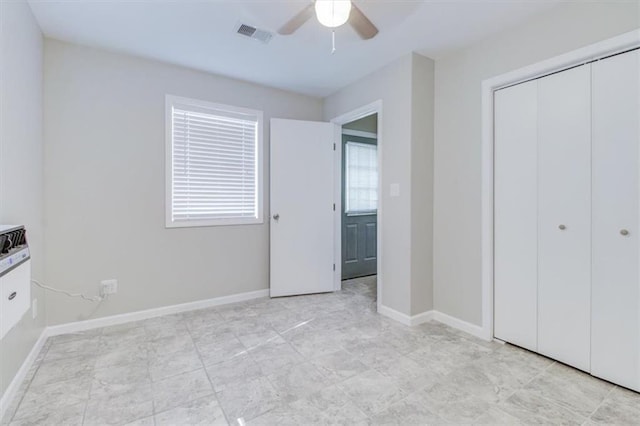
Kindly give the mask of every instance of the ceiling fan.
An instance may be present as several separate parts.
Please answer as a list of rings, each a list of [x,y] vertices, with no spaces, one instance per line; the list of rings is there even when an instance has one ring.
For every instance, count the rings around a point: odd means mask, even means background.
[[[355,4],[349,0],[315,0],[287,22],[277,32],[282,35],[289,35],[295,32],[315,14],[319,22],[323,25],[330,28],[336,28],[348,22],[362,39],[370,39],[376,36],[379,32],[377,28]]]

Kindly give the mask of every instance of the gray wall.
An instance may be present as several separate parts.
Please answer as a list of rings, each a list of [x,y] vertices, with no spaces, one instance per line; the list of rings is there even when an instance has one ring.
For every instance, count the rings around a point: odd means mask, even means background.
[[[381,203],[382,207],[382,274],[383,278],[382,305],[404,314],[413,315],[430,308],[432,302],[430,289],[432,273],[429,262],[431,243],[428,232],[412,232],[412,217],[419,217],[421,212],[431,210],[430,189],[424,191],[412,185],[412,155],[416,155],[416,163],[429,164],[433,141],[432,116],[430,112],[433,99],[428,99],[430,87],[429,73],[433,73],[433,60],[410,53],[326,98],[324,106],[324,117],[326,121],[378,100],[382,100],[383,108],[380,132],[381,137],[382,173]],[[390,197],[390,184],[400,184],[400,197]],[[429,172],[418,171],[416,175],[428,179]],[[423,125],[413,126],[413,121],[418,118],[424,121]],[[421,301],[412,304],[412,293]],[[416,260],[422,263],[420,267],[411,265]],[[432,226],[427,222],[426,228]]]
[[[268,220],[260,225],[165,229],[165,93],[262,110],[264,114],[265,153],[269,152],[269,121],[271,117],[317,120],[322,118],[322,100],[160,63],[46,39],[45,46],[45,137],[46,273],[48,284],[74,291],[96,294],[100,280],[110,278],[119,279],[119,293],[97,307],[90,303],[53,294],[48,295],[50,325],[223,296],[268,288],[269,267]],[[265,217],[269,217],[268,164],[265,157]]]
[[[435,309],[479,326],[482,322],[481,287],[481,82],[486,79],[567,52],[640,27],[640,7],[638,2],[577,2],[563,5],[512,30],[498,35],[468,48],[437,59],[435,71],[435,123],[434,304]]]
[[[411,296],[410,315],[416,315],[433,309],[433,177],[434,155],[434,79],[435,65],[434,61],[426,57],[414,54],[412,70],[412,89],[411,112],[412,118],[411,185]]]
[[[43,41],[41,33],[28,6],[24,1],[12,2],[1,1],[0,7],[0,224],[26,224],[32,257],[32,277],[42,281],[44,268],[43,249],[43,168],[42,117],[42,63]],[[45,318],[45,301],[42,293],[35,286],[32,290],[32,298],[39,301],[38,317],[33,321],[31,312],[27,312],[21,321],[0,341],[0,394],[4,393],[42,331]]]

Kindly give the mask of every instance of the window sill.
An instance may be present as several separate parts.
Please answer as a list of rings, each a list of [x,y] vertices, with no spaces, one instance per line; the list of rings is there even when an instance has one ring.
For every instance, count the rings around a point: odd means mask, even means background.
[[[363,216],[372,216],[377,215],[377,211],[373,211],[369,212],[345,212],[346,216],[350,217]]]
[[[204,220],[178,221],[176,222],[172,221],[168,221],[164,224],[166,229],[177,228],[206,227],[231,226],[257,225],[264,224],[264,220],[261,218],[239,219],[241,218],[230,218],[228,219]]]

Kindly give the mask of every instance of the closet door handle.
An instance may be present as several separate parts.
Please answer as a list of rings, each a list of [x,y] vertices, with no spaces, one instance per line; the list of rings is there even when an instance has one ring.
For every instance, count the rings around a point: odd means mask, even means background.
[[[563,224],[561,224],[557,227],[561,230],[565,230],[566,228],[567,227]]]
[[[620,229],[620,234],[623,236],[627,236],[629,235],[629,231],[626,229],[622,229],[621,231]]]

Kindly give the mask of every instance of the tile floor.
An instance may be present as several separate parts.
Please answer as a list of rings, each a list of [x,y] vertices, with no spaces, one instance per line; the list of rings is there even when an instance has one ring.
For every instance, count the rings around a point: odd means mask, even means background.
[[[279,425],[347,424],[351,425],[432,424],[640,424],[640,394],[625,390],[560,364],[509,345],[484,342],[433,321],[411,329],[375,313],[375,278],[348,281],[341,293],[252,301],[57,337],[49,339],[2,424],[14,425],[104,425],[108,424],[153,425],[224,424]]]

